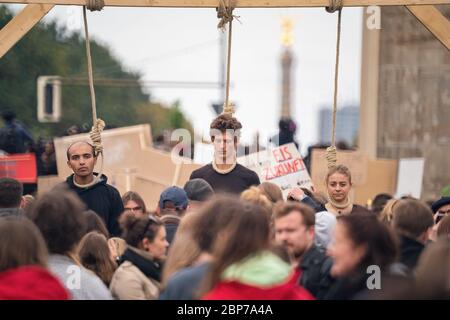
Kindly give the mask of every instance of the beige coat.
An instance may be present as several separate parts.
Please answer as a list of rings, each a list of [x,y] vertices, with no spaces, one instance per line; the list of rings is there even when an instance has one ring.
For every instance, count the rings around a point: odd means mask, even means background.
[[[138,268],[129,261],[124,261],[119,267],[114,274],[110,284],[110,290],[114,298],[121,300],[151,300],[159,298],[160,288],[160,284],[155,280],[147,278]],[[136,252],[145,257],[148,255],[146,252],[132,248]]]

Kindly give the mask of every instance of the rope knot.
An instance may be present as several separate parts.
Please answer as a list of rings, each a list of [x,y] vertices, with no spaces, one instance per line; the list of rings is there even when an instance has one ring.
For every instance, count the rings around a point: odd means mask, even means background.
[[[103,130],[105,126],[105,122],[101,119],[97,119],[94,123],[91,129],[90,133],[90,137],[93,143],[95,150],[95,155],[97,156],[103,152],[103,148],[101,138],[101,133]]]
[[[227,114],[231,116],[235,113],[235,111],[234,104],[232,103],[227,103],[229,104],[224,104],[224,106],[222,114]]]
[[[232,22],[235,17],[239,22],[239,16],[233,15],[233,13],[234,7],[230,5],[230,0],[228,2],[228,6],[225,5],[224,0],[220,0],[219,6],[220,7],[216,8],[218,18],[221,19],[218,24],[217,28],[221,29],[223,31],[227,30],[226,29],[226,25],[231,22]]]
[[[105,5],[104,0],[86,0],[86,8],[91,11],[101,11],[104,7]]]
[[[342,10],[343,6],[343,0],[330,0],[330,5],[325,8],[327,12],[332,13]]]
[[[337,151],[335,146],[331,146],[326,149],[326,157],[328,168],[329,169],[336,166],[337,162]]]

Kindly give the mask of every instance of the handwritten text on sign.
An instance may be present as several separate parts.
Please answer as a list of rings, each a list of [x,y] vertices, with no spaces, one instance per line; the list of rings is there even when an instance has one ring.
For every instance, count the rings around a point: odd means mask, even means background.
[[[259,176],[261,182],[267,181],[277,184],[282,190],[285,197],[291,188],[297,186],[309,188],[313,185],[310,177],[306,169],[303,161],[295,145],[291,143],[275,148],[251,154],[247,156],[238,158],[238,162],[252,170],[254,170]]]

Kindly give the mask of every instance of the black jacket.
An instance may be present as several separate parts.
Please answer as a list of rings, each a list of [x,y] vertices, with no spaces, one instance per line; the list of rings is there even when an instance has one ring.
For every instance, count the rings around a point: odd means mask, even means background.
[[[319,248],[313,244],[311,248],[306,251],[303,256],[299,268],[301,271],[301,275],[299,279],[299,284],[305,288],[318,299],[322,299],[334,281],[330,274],[330,270],[332,266],[332,259],[326,255],[325,251]]]
[[[88,208],[96,212],[103,220],[111,236],[120,236],[121,231],[119,226],[118,219],[124,210],[123,204],[118,190],[112,186],[107,184],[107,177],[103,175],[98,183],[88,188],[80,188],[73,184],[73,174],[66,179],[66,183],[70,189],[77,193],[78,195]]]
[[[323,298],[325,300],[345,300],[362,299],[360,297],[362,293],[366,292],[367,288],[367,279],[369,275],[361,269],[350,276],[341,278],[335,280],[328,290]]]
[[[175,213],[173,214],[163,214],[161,218],[161,220],[164,224],[166,231],[166,239],[170,245],[172,243],[178,228],[181,218]]]
[[[162,264],[159,263],[153,260],[148,259],[144,257],[134,250],[129,248],[127,248],[124,253],[119,260],[119,265],[126,261],[130,262],[140,270],[144,275],[150,279],[153,279],[159,282],[161,281]]]
[[[416,266],[419,258],[425,246],[421,243],[411,238],[404,236],[400,236],[400,251],[401,255],[400,262],[405,265],[412,271]]]

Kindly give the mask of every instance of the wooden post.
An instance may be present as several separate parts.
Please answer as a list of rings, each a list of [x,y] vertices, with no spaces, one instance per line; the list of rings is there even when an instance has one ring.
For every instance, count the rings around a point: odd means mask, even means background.
[[[409,11],[440,41],[449,51],[450,49],[450,23],[448,19],[433,5],[421,6],[413,6],[409,5],[411,6],[406,6]]]
[[[183,162],[184,161],[180,160],[179,161],[176,165],[176,166],[172,182],[172,185],[175,186],[178,184],[181,172],[183,166]]]
[[[360,151],[372,158],[376,158],[377,154],[377,138],[378,110],[379,59],[380,49],[380,30],[377,29],[369,30],[366,24],[368,15],[364,12],[363,17],[362,57],[361,62],[361,79],[359,127],[359,139],[358,143]]]
[[[54,4],[29,4],[18,14],[4,27],[0,31],[0,58],[5,54],[36,24],[54,7]]]

